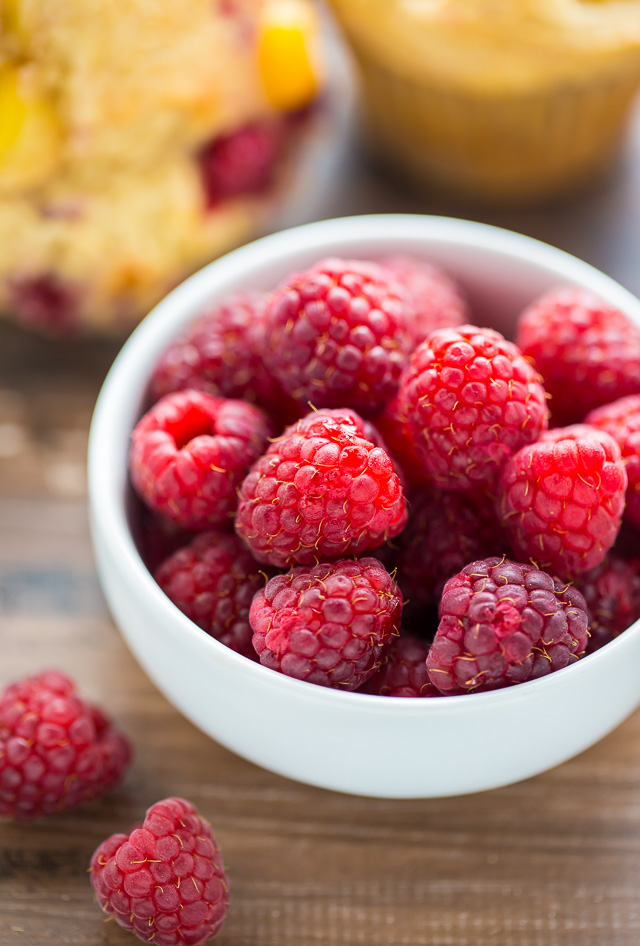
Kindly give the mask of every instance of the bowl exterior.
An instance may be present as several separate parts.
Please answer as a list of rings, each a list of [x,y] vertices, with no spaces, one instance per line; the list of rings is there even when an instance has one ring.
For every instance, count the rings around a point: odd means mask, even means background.
[[[561,282],[584,286],[607,299],[640,324],[640,302],[608,277],[574,258],[528,238],[483,225],[441,218],[388,215],[325,221],[266,237],[211,264],[169,295],[135,332],[112,367],[96,407],[90,438],[89,485],[92,530],[100,579],[112,613],[133,653],[162,692],[198,727],[238,754],[274,772],[324,788],[379,797],[433,797],[478,791],[521,780],[566,760],[600,739],[640,704],[640,623],[594,654],[546,678],[494,693],[426,700],[386,698],[328,690],[286,678],[237,655],[203,633],[173,606],[147,572],[134,546],[126,518],[126,463],[130,432],[142,405],[145,383],[157,356],[178,329],[207,303],[237,288],[269,289],[290,272],[328,255],[372,257],[401,252],[417,253],[445,266],[466,285],[477,321],[510,332],[517,314],[535,295]]]

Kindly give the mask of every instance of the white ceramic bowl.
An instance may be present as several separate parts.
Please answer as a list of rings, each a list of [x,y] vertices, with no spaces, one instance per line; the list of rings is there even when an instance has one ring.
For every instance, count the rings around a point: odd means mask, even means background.
[[[241,288],[270,289],[286,276],[328,255],[370,257],[399,252],[416,253],[442,264],[464,284],[472,303],[475,321],[509,331],[519,311],[539,293],[560,282],[589,288],[627,313],[640,326],[640,301],[605,275],[563,252],[514,233],[474,223],[435,217],[383,215],[329,220],[274,234],[217,260],[179,286],[140,324],[114,363],[99,398],[90,432],[89,483],[92,530],[101,582],[112,613],[133,653],[162,692],[194,724],[234,752],[272,771],[320,787],[379,797],[427,797],[467,793],[504,785],[539,773],[586,749],[615,727],[640,703],[640,622],[596,653],[550,676],[500,691],[437,699],[394,699],[326,689],[279,675],[234,653],[196,627],[164,595],[145,568],[131,538],[125,508],[129,435],[140,413],[143,391],[155,360],[178,330],[208,303]]]

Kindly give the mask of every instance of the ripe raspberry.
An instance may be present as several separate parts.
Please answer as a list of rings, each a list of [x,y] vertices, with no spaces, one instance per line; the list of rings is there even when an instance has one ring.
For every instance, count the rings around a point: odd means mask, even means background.
[[[229,134],[217,137],[203,148],[199,156],[201,173],[208,209],[214,209],[227,200],[250,194],[261,194],[268,190],[274,182],[275,170],[280,156],[282,141],[281,133],[275,125],[252,123]]]
[[[297,414],[292,414],[293,406],[263,363],[261,352],[263,346],[265,297],[253,292],[242,292],[212,306],[187,326],[162,355],[155,368],[150,383],[150,393],[154,401],[167,394],[189,388],[202,391],[213,396],[248,400],[266,411],[278,414],[284,412],[294,420]]]
[[[491,329],[463,326],[457,329],[445,329],[434,332],[415,351],[401,385],[401,396],[416,450],[425,471],[436,485],[446,489],[461,490],[491,485],[510,456],[523,446],[536,440],[546,427],[545,393],[533,370],[514,345]]]
[[[640,393],[640,330],[622,313],[587,291],[570,287],[560,287],[552,290],[533,303],[521,315],[518,324],[516,342],[524,354],[531,359],[542,376],[545,388],[551,396],[550,407],[554,425],[565,425],[581,421],[588,411],[626,395]]]
[[[398,637],[393,638],[387,648],[386,659],[378,671],[365,683],[360,692],[383,696],[402,697],[436,697],[441,695],[430,680],[427,671],[426,661],[429,645],[428,641],[402,630]]]
[[[586,605],[580,592],[532,566],[494,557],[472,563],[446,583],[440,605],[440,624],[426,659],[430,681],[444,694],[458,694],[500,688],[540,677],[564,667],[584,654],[588,638]]]
[[[197,946],[221,931],[229,903],[229,888],[220,853],[209,824],[188,801],[178,798],[169,798],[155,804],[148,809],[142,826],[135,827],[129,834],[114,834],[99,845],[91,858],[90,879],[102,910],[115,918],[118,925],[135,933],[142,941],[153,942],[154,946]]]
[[[383,411],[376,419],[376,425],[387,445],[391,454],[400,464],[410,486],[416,488],[426,487],[429,483],[429,478],[424,469],[423,464],[415,449],[407,415],[404,408],[402,399],[399,393],[388,402]]]
[[[565,579],[571,579],[590,570],[600,563],[616,538],[621,522],[627,479],[618,445],[608,433],[583,425],[576,425],[547,431],[537,443],[523,448],[505,465],[498,489],[498,511],[516,556],[524,561],[530,559],[543,569]]]
[[[310,414],[286,430],[254,465],[241,486],[236,529],[258,560],[279,567],[317,562],[321,558],[335,558],[380,545],[401,531],[406,522],[406,507],[401,485],[392,460],[383,447],[376,445],[367,437],[363,421],[351,410],[326,410]]]
[[[242,655],[255,659],[255,653],[251,642],[252,632],[249,623],[249,610],[254,594],[264,587],[264,575],[244,544],[236,535],[211,530],[202,533],[163,562],[155,573],[155,579],[165,593],[181,611],[208,634]]]
[[[253,645],[263,665],[286,675],[323,686],[354,690],[367,680],[377,669],[382,651],[391,636],[398,633],[402,606],[402,595],[396,584],[376,558],[361,558],[295,568],[270,580],[263,592],[255,595],[250,612],[250,622],[254,632]]]
[[[414,257],[401,255],[383,258],[378,262],[391,272],[396,280],[408,290],[414,303],[414,344],[419,344],[434,330],[462,325],[468,321],[468,307],[459,287],[440,267]]]
[[[22,819],[68,811],[103,794],[120,782],[131,759],[131,748],[127,739],[98,708],[80,699],[70,678],[56,671],[47,671],[7,686],[0,698],[0,815]]]
[[[373,416],[396,392],[400,376],[413,346],[410,322],[413,317],[412,303],[407,292],[382,268],[373,263],[351,260],[326,259],[306,272],[292,276],[268,298],[266,313],[266,337],[265,360],[284,390],[302,404],[310,403],[317,407],[352,407]]]
[[[470,562],[480,558],[509,553],[508,543],[495,514],[494,501],[485,493],[467,493],[449,492],[431,489],[412,495],[411,514],[406,528],[398,540],[399,550],[396,559],[398,574],[397,578],[405,599],[405,617],[418,614],[425,608],[439,602],[446,581],[461,570]]]
[[[215,398],[198,391],[187,390],[167,395],[142,417],[133,432],[129,464],[132,482],[142,499],[151,507],[185,528],[194,530],[227,523],[237,504],[236,490],[252,464],[264,449],[270,432],[269,422],[261,410],[243,401]]]
[[[193,538],[193,533],[183,529],[170,520],[150,509],[142,501],[136,494],[131,495],[131,530],[136,546],[145,565],[152,574],[163,561]]]
[[[611,551],[597,568],[577,580],[576,586],[585,598],[589,616],[590,638],[587,650],[590,654],[620,634],[640,618],[640,559],[626,560]]]
[[[615,439],[621,450],[622,457],[626,465],[628,485],[624,515],[626,519],[640,529],[640,395],[633,395],[597,409],[587,415],[584,422],[607,432]]]

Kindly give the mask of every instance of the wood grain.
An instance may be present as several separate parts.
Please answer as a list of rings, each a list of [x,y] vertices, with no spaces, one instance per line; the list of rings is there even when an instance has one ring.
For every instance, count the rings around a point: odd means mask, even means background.
[[[640,940],[640,715],[635,715],[592,750],[551,772],[513,787],[464,798],[406,802],[369,800],[312,789],[267,773],[225,751],[190,725],[159,695],[128,653],[106,610],[95,577],[85,509],[85,454],[88,425],[96,392],[118,345],[110,343],[63,343],[37,339],[5,324],[0,327],[0,684],[48,665],[61,666],[81,681],[85,694],[104,703],[131,735],[138,753],[122,789],[77,813],[24,826],[0,825],[0,946],[59,944],[117,946],[134,940],[100,915],[85,873],[92,850],[106,835],[134,824],[152,802],[171,793],[189,797],[211,821],[222,846],[232,881],[232,906],[220,946],[575,946],[636,946]],[[640,223],[633,210],[640,202],[640,184],[634,162],[638,148],[635,139],[619,178],[573,206],[525,215],[503,214],[499,220],[583,254],[640,292],[640,270],[636,262]],[[420,202],[382,182],[352,156],[345,165],[341,185],[327,205],[327,215],[362,210],[444,209],[433,202]],[[572,726],[571,706],[557,726]],[[418,752],[430,753],[427,736]]]

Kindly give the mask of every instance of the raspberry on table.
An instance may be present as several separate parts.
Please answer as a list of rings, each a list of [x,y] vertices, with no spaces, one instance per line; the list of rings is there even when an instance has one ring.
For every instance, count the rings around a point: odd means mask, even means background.
[[[393,638],[387,648],[380,669],[361,687],[359,692],[383,696],[414,698],[421,697],[436,697],[442,695],[430,681],[427,670],[426,660],[430,645],[428,641],[401,629],[399,636]]]
[[[415,345],[419,344],[434,330],[462,325],[468,321],[468,307],[460,288],[441,267],[412,256],[397,255],[383,258],[378,262],[391,272],[397,281],[409,291],[414,304],[414,313],[413,324]]]
[[[627,560],[611,551],[599,566],[576,581],[576,586],[584,596],[589,615],[590,637],[587,652],[591,653],[618,636],[640,618],[640,558]]]
[[[619,446],[626,466],[628,485],[624,518],[640,529],[640,395],[632,395],[591,411],[585,419],[585,423],[607,432],[615,439]]]
[[[408,292],[396,282],[388,271],[374,263],[355,260],[326,259],[305,272],[292,276],[269,297],[266,310],[265,361],[285,391],[303,405],[333,408],[351,407],[373,417],[397,391],[399,379],[413,345],[412,323],[413,309]]]
[[[325,410],[310,414],[287,429],[254,465],[240,488],[236,530],[258,560],[279,567],[314,563],[323,558],[336,558],[380,545],[400,532],[406,523],[406,506],[400,480],[385,449],[368,439],[363,420],[351,410]]]
[[[509,553],[509,544],[497,518],[494,507],[495,502],[488,494],[480,492],[459,492],[425,489],[412,495],[408,524],[397,541],[399,548],[396,558],[397,578],[405,600],[405,617],[418,616],[426,608],[439,602],[446,581],[463,569],[465,565],[480,558]]]
[[[144,942],[151,942],[156,946],[197,946],[221,931],[229,904],[229,887],[220,852],[208,823],[191,803],[179,798],[167,798],[151,806],[147,811],[143,824],[134,828],[129,834],[114,834],[99,845],[91,858],[90,879],[100,906],[104,912],[114,917],[119,926],[130,930]]]
[[[497,689],[540,677],[563,668],[584,654],[588,639],[588,619],[585,601],[579,591],[531,565],[519,564],[504,558],[493,557],[471,563],[445,584],[440,606],[440,623],[427,658],[427,667],[430,680],[443,694],[458,694]]]
[[[505,465],[498,488],[498,513],[517,558],[534,561],[537,566],[563,579],[573,579],[598,565],[614,543],[619,530],[624,506],[627,477],[618,445],[608,433],[584,424],[549,430],[536,443],[523,448]]]
[[[197,535],[192,541],[175,552],[160,565],[154,576],[159,586],[181,611],[208,634],[240,654],[255,660],[256,656],[252,644],[252,633],[249,621],[249,611],[254,594],[265,586],[265,574],[237,535],[209,529]]]
[[[144,501],[151,507],[184,528],[196,530],[228,523],[237,506],[237,489],[253,463],[263,451],[271,431],[267,416],[255,406],[243,401],[215,398],[200,391],[186,390],[167,395],[155,404],[138,423],[133,432],[129,464],[133,485]]]
[[[167,394],[188,388],[203,391],[211,396],[243,399],[254,403],[269,413],[284,414],[292,420],[297,417],[295,405],[284,393],[264,364],[261,352],[264,344],[264,313],[266,296],[253,292],[237,292],[222,302],[211,306],[186,327],[164,352],[155,366],[150,383],[150,394],[154,401]]]
[[[0,696],[0,815],[22,820],[71,810],[106,793],[120,782],[131,760],[132,750],[127,738],[99,708],[82,700],[77,694],[74,681],[59,671],[49,670],[9,685]]]
[[[254,632],[253,644],[262,665],[297,679],[333,688],[355,690],[377,670],[384,646],[399,630],[402,602],[402,595],[395,582],[380,562],[375,557],[324,563],[309,567],[302,566],[271,579],[264,590],[255,596],[250,611],[250,621]]]
[[[580,422],[590,410],[627,395],[640,393],[640,329],[623,313],[586,290],[569,287],[560,287],[551,290],[530,305],[521,315],[517,327],[516,343],[527,357],[531,359],[542,378],[546,390],[551,397],[550,410],[554,425],[559,426]]]
[[[536,440],[548,424],[545,393],[534,371],[515,346],[494,330],[467,325],[433,332],[415,351],[400,386],[401,407],[407,417],[415,449],[425,472],[435,485],[451,491],[492,486],[506,460],[523,446]]]

